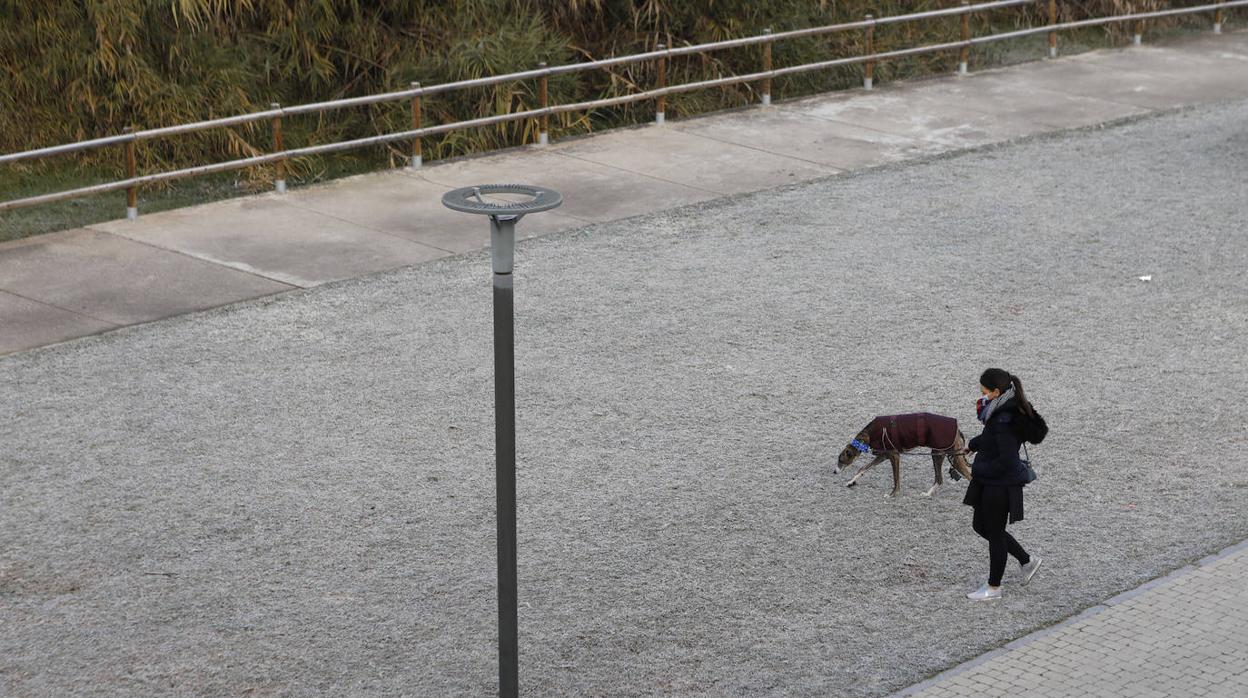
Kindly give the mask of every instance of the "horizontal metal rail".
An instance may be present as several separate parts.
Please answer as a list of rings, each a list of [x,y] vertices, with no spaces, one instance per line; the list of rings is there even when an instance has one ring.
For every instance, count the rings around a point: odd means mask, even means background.
[[[1223,10],[1248,6],[1248,0],[1230,0],[1220,3],[1067,22],[932,45],[867,54],[647,90],[628,95],[522,111],[327,144],[282,150],[263,155],[136,177],[71,190],[0,202],[0,210],[30,206],[190,177],[241,169],[299,158],[416,139],[462,129],[475,128],[575,111],[585,111],[649,100],[685,92],[758,81],[840,66],[870,63],[916,55],[954,50],[1032,35],[1114,23]],[[183,133],[210,127],[234,125],[273,117],[416,96],[460,87],[501,82],[631,61],[744,45],[890,23],[908,19],[965,14],[973,11],[1033,3],[1038,0],[1007,0],[985,4],[787,32],[639,54],[590,63],[556,67],[360,98],[274,109],[236,117],[132,133],[70,145],[87,147],[93,143],[108,145]],[[54,149],[43,149],[14,155],[39,157],[33,154]],[[0,162],[11,161],[15,156],[5,156]]]

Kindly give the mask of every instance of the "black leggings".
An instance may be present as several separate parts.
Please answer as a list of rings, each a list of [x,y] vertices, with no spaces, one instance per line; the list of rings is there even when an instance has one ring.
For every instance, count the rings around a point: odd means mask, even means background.
[[[973,527],[976,533],[989,541],[990,563],[990,574],[988,582],[990,586],[1000,586],[1007,561],[1007,553],[1016,558],[1022,566],[1030,562],[1030,556],[1006,530],[1009,511],[1009,495],[1007,487],[984,486],[979,504],[974,507]]]

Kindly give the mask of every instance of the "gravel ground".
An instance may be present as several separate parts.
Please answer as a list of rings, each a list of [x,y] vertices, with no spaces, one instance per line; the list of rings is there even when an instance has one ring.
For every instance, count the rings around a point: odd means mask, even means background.
[[[1248,299],[1248,102],[1237,102],[722,200],[523,242],[517,252],[521,642],[521,689],[539,695],[882,695],[1248,536],[1248,427],[1246,423]],[[5,415],[0,431],[0,694],[17,695],[196,693],[482,695],[496,690],[489,256],[481,253],[112,333],[0,359]],[[1035,455],[1042,478],[1028,489],[1027,520],[1011,530],[1047,562],[1034,584],[1020,589],[1012,566],[1002,603],[972,605],[962,594],[987,577],[987,545],[973,534],[959,482],[928,500],[930,463],[907,460],[901,498],[885,500],[891,478],[883,465],[850,490],[829,466],[841,446],[875,414],[925,410],[956,416],[971,436],[979,371],[997,365],[1019,374],[1053,431]]]

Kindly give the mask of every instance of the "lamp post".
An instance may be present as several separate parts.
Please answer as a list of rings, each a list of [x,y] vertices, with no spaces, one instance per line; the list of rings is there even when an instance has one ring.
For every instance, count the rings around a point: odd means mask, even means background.
[[[496,502],[499,638],[499,695],[508,698],[518,696],[518,627],[516,517],[514,356],[514,288],[512,275],[515,240],[515,224],[525,215],[555,208],[562,203],[562,195],[552,190],[528,185],[497,184],[466,187],[447,192],[441,202],[452,210],[489,216],[492,247],[496,446]],[[486,201],[486,196],[501,195],[528,197],[523,201]]]

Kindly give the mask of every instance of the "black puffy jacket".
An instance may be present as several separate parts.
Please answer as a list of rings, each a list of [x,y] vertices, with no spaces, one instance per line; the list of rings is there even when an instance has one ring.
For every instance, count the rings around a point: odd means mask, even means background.
[[[1008,486],[1026,484],[1027,476],[1018,452],[1022,446],[1027,417],[1021,410],[1016,400],[1011,399],[995,411],[984,428],[983,432],[969,441],[968,448],[976,453],[972,466],[973,480],[984,485],[995,485]]]

